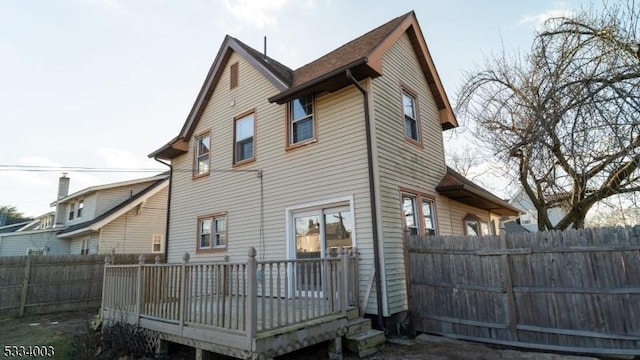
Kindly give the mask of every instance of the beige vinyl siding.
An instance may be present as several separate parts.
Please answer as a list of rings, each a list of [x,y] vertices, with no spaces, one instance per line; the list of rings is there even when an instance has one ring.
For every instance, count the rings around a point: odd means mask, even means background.
[[[0,234],[0,256],[24,256],[29,248],[37,249],[48,248],[47,255],[64,255],[69,254],[69,246],[68,242],[58,239],[56,234],[60,229],[49,229],[47,230],[39,230],[5,234]]]
[[[82,213],[82,217],[78,219],[76,215],[77,223],[91,220],[95,218],[97,203],[97,195],[98,194],[94,193],[84,198],[84,207]]]
[[[100,243],[99,248],[101,253],[111,253],[114,249],[116,253],[152,253],[152,238],[154,234],[160,234],[164,237],[166,229],[166,213],[167,205],[168,187],[165,187],[142,204],[140,208],[134,208],[101,228],[100,233]]]
[[[193,146],[195,142],[190,138],[189,153],[176,158],[171,162],[174,168],[171,201],[171,212],[168,257],[169,262],[180,262],[185,252],[189,253],[192,261],[221,260],[227,254],[231,261],[245,261],[249,247],[256,247],[259,259],[286,259],[286,208],[308,203],[346,196],[354,196],[357,243],[361,253],[360,276],[366,282],[373,260],[362,95],[352,86],[334,93],[317,96],[314,112],[317,142],[285,152],[285,105],[270,104],[266,99],[278,92],[269,81],[237,54],[232,54],[194,132],[211,131],[211,174],[202,178],[192,179]],[[232,171],[233,118],[252,109],[256,110],[255,162],[237,168],[237,172]],[[228,248],[225,252],[196,254],[196,237],[197,217],[226,211]],[[260,180],[255,172],[245,170],[263,170],[264,230],[264,243],[260,239]],[[239,86],[229,91],[229,65],[239,61]]]
[[[451,234],[456,235],[465,235],[464,226],[464,218],[470,214],[476,216],[482,221],[484,221],[490,224],[493,219],[496,225],[496,234],[499,230],[498,228],[500,216],[489,211],[473,207],[454,200],[449,200],[449,218],[450,216],[452,230]]]
[[[94,213],[94,217],[97,217],[108,211],[119,204],[151,185],[154,181],[149,181],[140,183],[97,191],[96,199],[96,205]],[[90,219],[88,217],[85,221]]]
[[[379,202],[384,259],[384,274],[387,304],[384,315],[391,315],[407,309],[407,302],[403,246],[403,225],[400,188],[407,188],[436,198],[437,221],[446,220],[442,200],[435,192],[435,188],[446,172],[444,159],[442,133],[437,108],[408,36],[404,34],[388,49],[383,58],[383,76],[375,79],[372,86],[375,124],[375,138],[377,157],[377,173],[379,185]],[[419,132],[423,148],[419,147],[405,139],[404,121],[401,95],[403,83],[410,91],[415,92],[420,126]]]

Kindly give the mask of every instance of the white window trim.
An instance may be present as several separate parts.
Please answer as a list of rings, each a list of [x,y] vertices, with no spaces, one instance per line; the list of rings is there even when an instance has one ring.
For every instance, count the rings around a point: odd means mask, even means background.
[[[293,215],[304,210],[312,210],[325,207],[329,205],[348,202],[348,206],[353,217],[354,221],[352,232],[352,239],[353,247],[357,247],[356,214],[355,216],[354,198],[354,195],[345,196],[296,205],[285,208],[286,230],[286,253],[288,259],[295,259],[295,250],[293,238]]]
[[[164,243],[163,238],[164,240],[164,235],[160,234],[153,234],[152,237],[152,243],[151,252],[154,253],[163,253]],[[154,251],[155,240],[157,236],[158,237],[160,238],[160,250],[158,251]]]

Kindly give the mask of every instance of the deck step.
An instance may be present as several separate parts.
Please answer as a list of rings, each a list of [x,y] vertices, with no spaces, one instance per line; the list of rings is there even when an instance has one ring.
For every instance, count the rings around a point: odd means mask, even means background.
[[[349,329],[347,334],[345,335],[348,336],[355,335],[366,331],[371,330],[371,319],[365,318],[358,318],[350,320],[349,319],[348,325]]]
[[[383,346],[385,341],[385,336],[383,331],[371,329],[361,333],[353,335],[349,335],[345,337],[345,344],[348,350],[357,354],[362,358],[373,354],[380,350]]]
[[[352,320],[358,318],[359,318],[359,312],[357,308],[351,308],[347,310],[347,318],[348,320]]]

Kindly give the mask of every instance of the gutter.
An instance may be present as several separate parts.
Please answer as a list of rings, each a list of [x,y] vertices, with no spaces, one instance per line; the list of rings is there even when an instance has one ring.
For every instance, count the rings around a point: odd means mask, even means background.
[[[372,222],[372,229],[374,256],[374,263],[376,286],[377,318],[377,322],[379,329],[386,331],[384,324],[382,303],[381,263],[380,258],[377,213],[377,209],[374,179],[371,129],[369,104],[367,92],[352,75],[348,67],[345,72],[346,77],[354,84],[363,95],[367,154],[370,202]]]
[[[166,217],[165,237],[164,246],[164,253],[165,263],[168,263],[168,244],[170,221],[171,197],[172,191],[173,169],[172,164],[163,161],[155,157],[153,159],[160,163],[169,167],[169,176],[168,195]]]

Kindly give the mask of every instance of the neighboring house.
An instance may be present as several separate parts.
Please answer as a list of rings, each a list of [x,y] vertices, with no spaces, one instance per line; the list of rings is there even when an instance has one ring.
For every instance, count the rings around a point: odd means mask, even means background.
[[[178,136],[149,156],[170,161],[172,167],[167,258],[169,262],[181,262],[184,253],[189,253],[192,262],[229,260],[245,261],[249,247],[257,248],[258,259],[293,259],[325,256],[336,246],[357,247],[359,254],[360,297],[371,294],[364,302],[367,313],[388,317],[407,310],[403,243],[405,234],[494,234],[501,216],[516,216],[520,211],[445,166],[442,131],[456,127],[457,122],[435,68],[414,13],[410,12],[387,23],[294,71],[230,36],[225,38],[189,115]],[[378,283],[371,289],[375,270]]]
[[[166,221],[168,190],[168,173],[156,176],[90,187],[69,195],[69,177],[63,176],[59,179],[58,199],[51,204],[56,210],[38,217],[12,233],[0,234],[0,256],[35,254],[56,255],[73,254],[118,253],[163,253],[165,245]]]
[[[523,189],[520,189],[513,198],[509,200],[510,204],[523,210],[523,212],[516,221],[523,227],[530,232],[538,232],[538,214],[536,209],[532,202]],[[548,209],[547,214],[553,227],[561,221],[567,213],[567,212],[559,206],[554,208]]]

